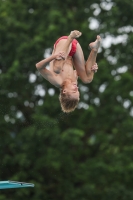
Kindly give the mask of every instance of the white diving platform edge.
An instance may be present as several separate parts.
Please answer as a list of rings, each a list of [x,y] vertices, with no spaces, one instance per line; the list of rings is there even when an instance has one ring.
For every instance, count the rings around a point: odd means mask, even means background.
[[[33,183],[29,183],[21,182],[13,181],[7,180],[9,181],[0,181],[0,189],[4,189],[17,188],[34,187],[34,184]]]

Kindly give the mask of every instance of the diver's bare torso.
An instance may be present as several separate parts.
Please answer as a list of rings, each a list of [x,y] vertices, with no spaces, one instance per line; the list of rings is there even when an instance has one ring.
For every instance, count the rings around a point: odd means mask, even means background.
[[[54,60],[50,62],[50,71],[54,73],[56,77],[57,82],[55,86],[59,88],[61,87],[64,81],[68,79],[77,84],[77,78],[78,78],[76,70],[74,70],[73,65],[73,60],[71,56],[69,56],[65,59],[67,60],[56,61],[56,63],[55,65]],[[55,68],[57,64],[58,65],[59,64],[61,65],[61,69],[59,74],[56,74],[53,69],[53,65],[54,65],[54,69]]]

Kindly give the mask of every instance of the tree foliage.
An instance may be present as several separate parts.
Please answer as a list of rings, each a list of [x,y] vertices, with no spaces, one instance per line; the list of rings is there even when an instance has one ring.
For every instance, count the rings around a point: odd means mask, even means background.
[[[12,1],[8,0],[1,0],[0,13],[0,127],[0,180],[13,180],[27,182],[31,182],[35,184],[35,188],[1,190],[0,200],[10,199],[21,200],[53,199],[74,200],[99,199],[104,200],[133,199],[132,183],[133,177],[133,91],[132,45],[133,35],[132,18],[133,2],[128,0],[124,1],[117,0],[113,2],[108,0],[92,1],[81,0],[73,1],[67,0],[64,2],[60,0],[53,1],[49,0],[42,1],[36,0],[29,1],[23,0]],[[97,34],[100,34],[102,38],[102,44],[98,56],[97,61],[99,68],[92,83],[85,85],[79,80],[79,86],[81,95],[78,109],[69,115],[62,113],[58,99],[59,91],[41,77],[35,67],[35,63],[47,56],[52,50],[55,40],[62,35],[68,35],[70,31],[75,29],[80,30],[83,34],[79,41],[83,49],[86,59],[89,54],[88,43],[95,40]]]

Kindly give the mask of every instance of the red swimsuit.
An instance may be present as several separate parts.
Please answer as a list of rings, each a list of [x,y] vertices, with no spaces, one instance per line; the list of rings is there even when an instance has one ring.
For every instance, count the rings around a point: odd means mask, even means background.
[[[72,44],[71,51],[70,49],[69,56],[73,56],[75,54],[78,41],[75,39],[73,39]],[[61,37],[55,42],[54,47],[56,47],[57,43],[62,39],[66,39],[69,37],[67,36],[63,36]]]

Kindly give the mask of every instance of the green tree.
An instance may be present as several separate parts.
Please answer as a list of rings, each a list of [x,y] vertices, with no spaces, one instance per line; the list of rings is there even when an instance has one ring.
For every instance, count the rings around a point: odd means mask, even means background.
[[[133,194],[132,190],[133,184],[133,125],[132,121],[133,113],[133,81],[132,76],[133,72],[132,63],[132,15],[133,6],[132,1],[93,1],[85,1],[87,0],[73,2],[68,0],[64,2],[60,0],[52,1],[44,1],[34,0],[26,1],[18,0],[13,2],[9,0],[1,0],[0,13],[0,126],[0,180],[12,180],[30,182],[35,183],[35,188],[4,190],[1,191],[0,200],[29,199],[35,200],[40,199],[87,200],[85,199],[118,200],[133,199]],[[51,52],[55,40],[60,36],[68,34],[73,29],[80,30],[83,34],[79,41],[87,58],[89,51],[88,46],[89,42],[94,41],[97,34],[100,34],[103,40],[97,61],[99,68],[91,84],[85,85],[79,80],[79,85],[81,96],[79,105],[75,112],[68,115],[62,113],[59,103],[58,98],[59,91],[42,78],[35,68],[35,63]],[[111,38],[111,43],[106,42],[106,38]]]

